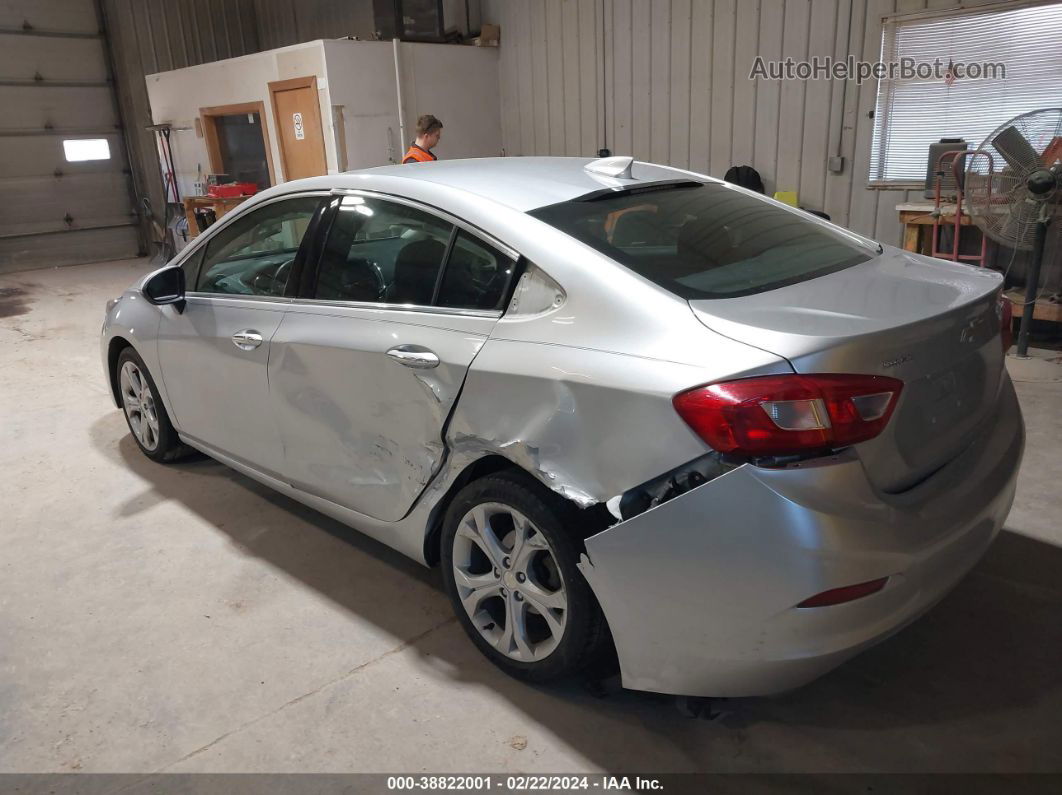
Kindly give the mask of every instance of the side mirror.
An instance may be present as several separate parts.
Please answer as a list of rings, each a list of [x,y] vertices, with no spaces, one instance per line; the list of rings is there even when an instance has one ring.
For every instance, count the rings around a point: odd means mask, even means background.
[[[179,267],[167,267],[157,272],[147,280],[143,288],[144,297],[150,303],[156,305],[172,304],[179,313],[183,311],[185,304],[185,275],[183,269]]]

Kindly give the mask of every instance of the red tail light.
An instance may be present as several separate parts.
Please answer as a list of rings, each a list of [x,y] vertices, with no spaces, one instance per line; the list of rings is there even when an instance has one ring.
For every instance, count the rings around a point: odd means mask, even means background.
[[[799,603],[796,607],[803,608],[814,608],[834,605],[852,601],[868,596],[883,589],[890,578],[886,577],[875,580],[858,584],[841,587],[822,592]]]
[[[888,423],[903,386],[900,380],[881,376],[831,374],[803,375],[794,374],[751,378],[699,387],[676,395],[672,400],[676,410],[695,432],[717,451],[753,457],[783,455],[844,447],[876,437]]]
[[[1000,319],[1001,337],[1002,347],[1005,354],[1013,344],[1013,306],[1011,302],[1005,295],[1001,293],[998,299],[998,304]]]

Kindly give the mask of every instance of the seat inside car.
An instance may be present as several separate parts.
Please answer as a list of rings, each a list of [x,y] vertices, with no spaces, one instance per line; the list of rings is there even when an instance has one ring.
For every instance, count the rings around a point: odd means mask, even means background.
[[[445,252],[445,245],[433,239],[422,239],[408,243],[399,251],[394,263],[393,280],[387,291],[387,300],[392,303],[428,305],[431,301],[438,271]]]
[[[343,261],[335,262],[323,261],[319,274],[316,296],[320,299],[377,302],[383,298],[384,288],[384,281],[379,268],[373,261],[359,257],[351,257]]]

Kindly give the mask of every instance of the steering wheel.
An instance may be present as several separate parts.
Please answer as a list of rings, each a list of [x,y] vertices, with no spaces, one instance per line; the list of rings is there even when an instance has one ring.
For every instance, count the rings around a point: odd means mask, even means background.
[[[380,267],[375,261],[367,260],[368,270],[368,275],[366,279],[366,286],[374,295],[376,300],[382,299],[386,290],[386,283]]]
[[[280,264],[271,272],[264,270],[258,273],[253,277],[251,285],[253,291],[257,294],[278,296],[282,295],[287,282],[288,274],[294,262],[293,258]]]

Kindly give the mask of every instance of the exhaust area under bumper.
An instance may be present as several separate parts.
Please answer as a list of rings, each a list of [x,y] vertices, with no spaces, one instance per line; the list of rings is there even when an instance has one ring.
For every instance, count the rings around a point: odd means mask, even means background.
[[[1013,501],[1025,433],[1014,389],[1007,378],[996,413],[961,455],[916,487],[900,495],[884,495],[873,489],[856,454],[851,449],[832,458],[774,470],[745,465],[588,538],[580,567],[602,606],[615,640],[625,688],[697,696],[752,696],[776,693],[805,684],[902,628],[936,603],[977,563],[1001,528]],[[796,605],[822,591],[889,577],[883,589],[860,599],[824,607],[802,608]]]

